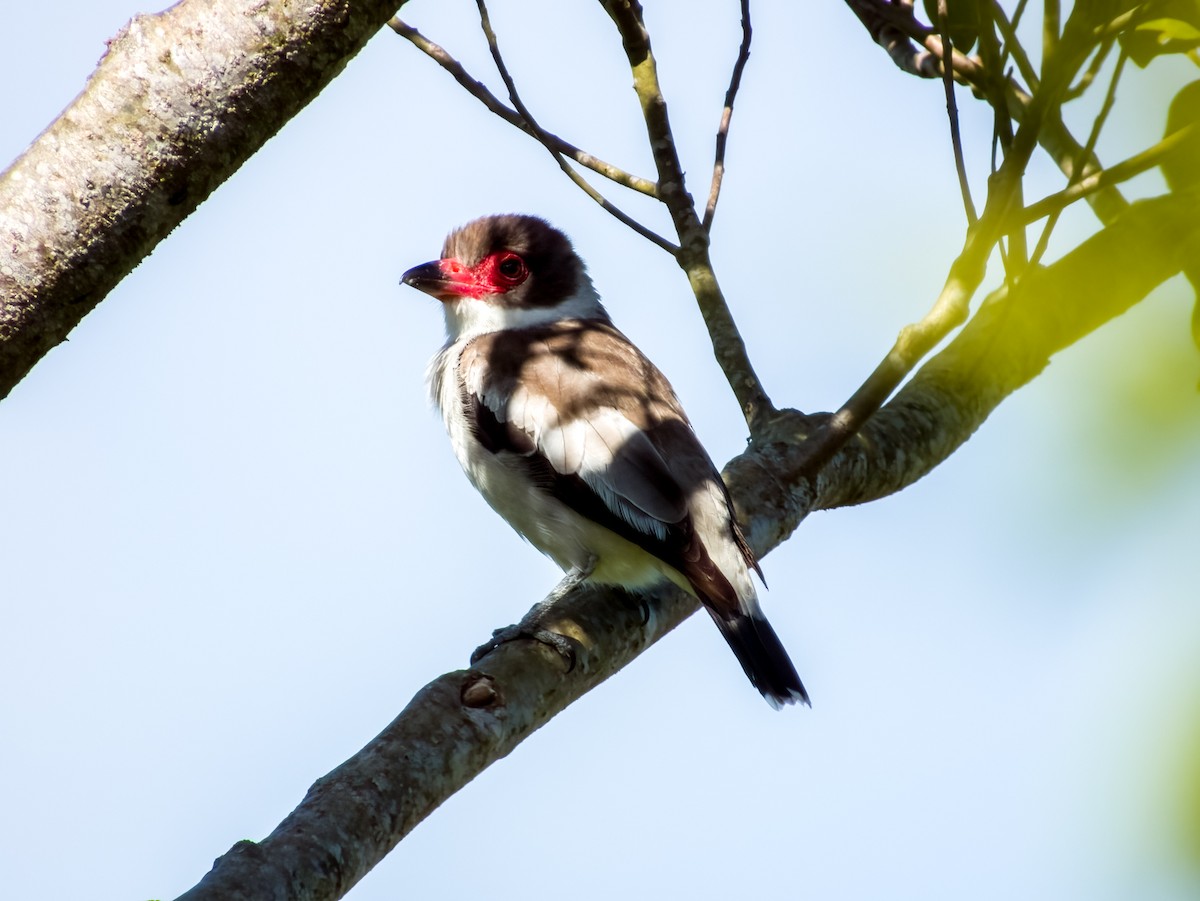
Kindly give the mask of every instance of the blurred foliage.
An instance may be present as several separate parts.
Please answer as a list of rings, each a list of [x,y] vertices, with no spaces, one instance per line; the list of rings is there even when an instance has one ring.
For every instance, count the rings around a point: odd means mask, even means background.
[[[1168,136],[1189,126],[1193,126],[1193,135],[1162,160],[1161,170],[1171,190],[1177,192],[1189,189],[1200,182],[1200,80],[1185,85],[1174,97],[1169,108],[1165,135]],[[1185,272],[1196,293],[1191,322],[1193,343],[1200,349],[1200,262],[1195,262],[1185,268]]]
[[[1190,733],[1182,745],[1178,771],[1177,812],[1181,849],[1188,864],[1196,871],[1200,871],[1200,711],[1198,711]]]
[[[1146,4],[1139,10],[1133,27],[1121,33],[1120,42],[1123,49],[1138,66],[1145,67],[1156,57],[1164,54],[1181,53],[1194,54],[1200,43],[1200,0],[1159,0]]]
[[[1181,339],[1180,315],[1152,314],[1129,317],[1113,325],[1124,348],[1123,362],[1108,354],[1097,355],[1088,368],[1091,387],[1083,396],[1079,410],[1091,442],[1088,456],[1104,469],[1102,484],[1149,487],[1175,477],[1182,470],[1195,470],[1200,446],[1200,394],[1197,389],[1200,360],[1187,341]],[[1171,305],[1172,311],[1183,312],[1181,298],[1190,292],[1182,277],[1176,277],[1145,302]]]
[[[1161,164],[1163,175],[1172,191],[1182,191],[1200,182],[1200,129],[1172,152],[1164,157]],[[1177,92],[1170,105],[1164,135],[1168,136],[1189,126],[1200,124],[1200,79],[1186,85]]]

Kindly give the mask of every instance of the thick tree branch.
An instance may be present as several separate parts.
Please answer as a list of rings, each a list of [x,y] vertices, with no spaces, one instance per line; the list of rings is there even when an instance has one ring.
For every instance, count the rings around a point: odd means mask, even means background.
[[[339,898],[435,807],[581,695],[620,669],[694,611],[694,601],[674,589],[652,597],[648,622],[620,591],[591,589],[576,593],[560,606],[551,627],[575,639],[577,667],[566,674],[557,655],[532,641],[503,645],[473,669],[446,674],[422,689],[390,726],[359,753],[315,784],[299,807],[263,843],[239,842],[182,901],[253,898],[326,899]],[[1053,354],[1129,308],[1182,266],[1200,246],[1200,197],[1194,192],[1135,204],[1126,215],[1045,270],[992,297],[959,336],[921,371],[816,478],[804,473],[803,442],[823,418],[791,413],[777,418],[768,433],[730,463],[724,472],[755,551],[761,556],[786,539],[809,511],[866,501],[897,491],[922,477],[962,444],[1006,396],[1038,375]]]
[[[269,0],[250,6],[236,0],[184,0],[161,14],[135,17],[114,40],[80,96],[0,178],[0,398],[6,395],[48,350],[63,341],[78,322],[173,229],[286,122],[317,95],[401,5],[402,0],[336,2]]]

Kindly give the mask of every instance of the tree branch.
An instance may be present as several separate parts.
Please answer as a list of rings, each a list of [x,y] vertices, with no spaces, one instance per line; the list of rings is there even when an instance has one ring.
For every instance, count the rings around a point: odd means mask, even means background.
[[[1118,57],[1104,101],[1095,119],[1086,144],[1080,151],[1068,181],[1068,189],[1082,178],[1083,161],[1093,157],[1096,145],[1108,116],[1114,106],[1116,95],[1116,89],[1122,75],[1127,57],[1123,49]],[[1050,237],[1058,221],[1060,210],[1056,210],[1050,213],[1031,258],[1031,265],[1037,265],[1047,249]]]
[[[313,785],[300,806],[261,843],[239,842],[181,901],[274,898],[325,900],[340,897],[438,805],[581,695],[622,668],[696,609],[693,600],[672,588],[650,598],[647,622],[620,591],[590,588],[567,597],[548,626],[575,639],[577,666],[565,674],[559,657],[534,641],[503,644],[472,669],[445,674],[421,690],[394,722],[360,752]],[[761,557],[787,538],[809,511],[863,502],[900,490],[925,475],[965,441],[1005,397],[1036,376],[1055,353],[1129,308],[1193,257],[1200,246],[1200,199],[1195,191],[1141,203],[1058,262],[993,297],[954,341],[921,369],[912,380],[818,476],[807,474],[803,444],[825,417],[791,413],[775,418],[761,437],[727,466],[724,473],[754,549]]]
[[[1039,77],[1016,33],[1016,29],[1006,16],[999,2],[993,1],[991,5],[991,12],[998,31],[1003,39],[1005,52],[1016,64],[1017,69],[1030,90],[1036,90],[1040,83]]]
[[[968,230],[963,249],[953,262],[942,290],[930,311],[919,321],[903,328],[892,348],[867,379],[805,446],[808,457],[806,470],[815,473],[857,433],[919,362],[942,340],[968,319],[970,301],[982,282],[988,257],[1011,220],[1010,213],[1021,196],[1024,172],[1038,139],[1046,111],[1054,105],[1056,84],[1045,85],[1032,100],[1002,164],[990,180],[988,195],[982,215]]]
[[[943,43],[949,52],[949,65],[943,65],[943,84],[950,129],[955,166],[968,225],[973,225],[978,217],[972,197],[966,171],[957,106],[954,90],[954,63],[953,44],[949,34],[947,0],[938,0],[937,7]]]
[[[585,151],[556,135],[543,129],[537,130],[519,113],[504,104],[480,81],[472,77],[460,62],[439,45],[426,37],[418,30],[395,16],[387,24],[392,30],[409,41],[449,73],[461,87],[481,102],[489,111],[530,136],[543,141],[553,149],[618,184],[648,196],[657,198],[657,187],[654,182],[634,175]]]
[[[959,335],[929,361],[911,379],[819,473],[813,473],[805,443],[819,433],[831,414],[803,415],[790,410],[773,423],[773,430],[732,461],[724,472],[754,547],[772,547],[784,541],[807,512],[869,502],[902,490],[933,470],[971,436],[1003,399],[1036,377],[1057,353],[1123,313],[1200,255],[1200,187],[1186,192],[1134,203],[1125,214],[1057,261],[989,297]]]
[[[184,0],[162,13],[135,17],[112,42],[84,90],[67,109],[0,178],[0,244],[5,250],[0,272],[0,398],[6,396],[40,358],[58,343],[170,232],[286,122],[312,100],[393,14],[403,0],[371,0],[350,4],[302,4],[269,0],[250,6],[232,0]]]
[[[684,174],[675,144],[650,42],[638,0],[602,0],[605,9],[617,26],[634,78],[634,89],[638,96],[658,174],[660,200],[667,206],[680,242],[677,261],[687,276],[711,339],[715,356],[738,401],[751,434],[774,415],[775,409],[752,366],[743,341],[716,278],[708,251],[708,235],[687,191]]]
[[[944,49],[938,36],[913,17],[910,5],[893,4],[884,0],[845,0],[876,41],[885,47],[894,60],[908,53],[918,54],[911,42],[915,42],[926,49],[919,54],[920,62],[915,68],[900,66],[903,70],[922,78],[936,78],[941,76]],[[955,53],[952,66],[954,77],[986,97],[991,97],[990,82],[1000,79],[1006,98],[1006,108],[1001,112],[1022,123],[1033,98],[1001,72],[990,72],[979,60]],[[1045,116],[1037,136],[1038,142],[1069,178],[1076,169],[1082,147],[1072,136],[1057,114]],[[1098,219],[1105,224],[1110,223],[1128,207],[1128,203],[1115,188],[1109,186],[1090,194],[1086,197]],[[1103,169],[1095,154],[1083,156],[1082,175],[1086,177]],[[899,49],[903,43],[909,50]],[[1013,51],[1006,42],[1006,50]]]
[[[749,0],[741,0],[741,25],[743,37],[731,76],[730,84],[726,93],[722,115],[717,132],[713,171],[709,195],[702,223],[706,232],[710,231],[721,189],[725,167],[725,155],[729,129],[735,100],[740,87],[742,75],[749,58],[752,35]]]
[[[508,90],[510,99],[518,112],[531,129],[534,136],[547,150],[567,177],[589,197],[615,218],[645,238],[674,256],[678,254],[679,249],[670,242],[636,220],[608,200],[568,164],[561,153],[554,147],[521,99],[514,81],[503,59],[496,36],[491,26],[485,0],[476,0],[481,25],[497,69]]]
[[[1192,125],[1172,133],[1153,146],[1123,161],[1091,174],[1057,192],[1028,205],[1021,214],[1022,222],[1029,224],[1066,207],[1098,190],[1127,181],[1135,176],[1160,165],[1163,160],[1200,132],[1200,126]]]

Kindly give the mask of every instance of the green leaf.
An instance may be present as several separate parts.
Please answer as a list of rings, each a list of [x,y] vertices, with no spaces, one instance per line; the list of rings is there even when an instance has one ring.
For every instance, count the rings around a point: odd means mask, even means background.
[[[1191,126],[1194,131],[1161,160],[1160,167],[1168,186],[1172,192],[1181,192],[1200,185],[1200,79],[1186,85],[1177,92],[1169,107],[1164,134],[1164,138]],[[1193,341],[1200,349],[1200,263],[1193,263],[1184,268],[1185,275],[1192,284],[1197,296],[1192,315],[1191,328]]]
[[[1200,183],[1200,79],[1185,85],[1174,97],[1169,107],[1164,137],[1171,135],[1189,126],[1198,126],[1193,134],[1164,157],[1161,163],[1161,169],[1171,191],[1182,191]]]
[[[1143,68],[1156,57],[1164,54],[1187,53],[1200,48],[1200,0],[1153,0],[1146,4],[1127,30],[1119,35],[1120,44],[1135,64]]]

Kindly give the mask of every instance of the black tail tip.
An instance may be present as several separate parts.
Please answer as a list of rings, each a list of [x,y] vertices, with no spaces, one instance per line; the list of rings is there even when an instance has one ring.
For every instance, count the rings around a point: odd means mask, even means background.
[[[727,619],[714,615],[714,620],[739,661],[751,682],[760,692],[773,709],[779,710],[788,705],[798,703],[811,708],[810,699],[791,660],[774,630],[764,617],[743,614]]]
[[[802,683],[797,679],[795,687],[787,689],[785,693],[781,693],[758,686],[764,698],[771,707],[776,710],[781,710],[785,705],[798,704],[811,708],[811,702],[807,692]]]

